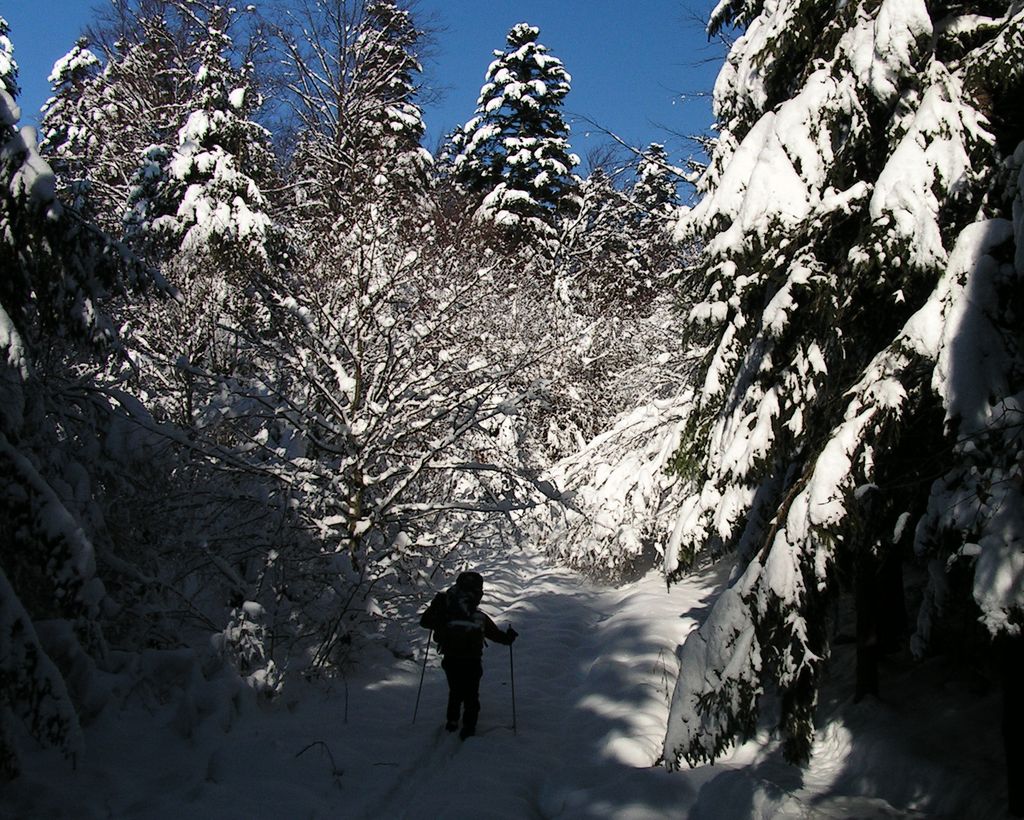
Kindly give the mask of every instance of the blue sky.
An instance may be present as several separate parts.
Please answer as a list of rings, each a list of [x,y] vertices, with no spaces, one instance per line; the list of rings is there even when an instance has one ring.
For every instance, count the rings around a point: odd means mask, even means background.
[[[714,0],[424,0],[419,0],[418,19],[438,29],[432,55],[425,65],[427,84],[441,92],[441,99],[423,107],[428,128],[427,147],[432,150],[444,134],[471,117],[492,51],[503,47],[507,31],[517,22],[528,22],[541,28],[540,41],[563,60],[574,81],[565,105],[573,149],[583,157],[607,138],[582,118],[593,120],[638,147],[653,141],[665,143],[673,160],[681,161],[697,150],[681,136],[706,131],[712,120],[709,98],[700,95],[710,91],[723,56],[720,48],[708,44],[702,26]],[[24,123],[33,123],[49,89],[46,78],[54,61],[65,53],[91,18],[97,0],[18,0],[4,4],[19,67]]]

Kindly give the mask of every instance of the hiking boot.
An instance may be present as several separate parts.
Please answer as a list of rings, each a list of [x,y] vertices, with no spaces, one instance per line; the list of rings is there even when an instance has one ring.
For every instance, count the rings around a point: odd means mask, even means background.
[[[471,736],[475,735],[475,729],[470,727],[463,727],[460,733],[460,739],[464,740]]]
[[[445,726],[446,731],[451,732],[455,732],[458,728],[458,722],[448,721]]]

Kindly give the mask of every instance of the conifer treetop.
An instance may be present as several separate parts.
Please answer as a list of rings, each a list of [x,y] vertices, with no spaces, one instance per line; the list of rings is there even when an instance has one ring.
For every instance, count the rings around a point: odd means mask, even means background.
[[[513,26],[507,36],[507,44],[513,48],[518,48],[528,43],[536,42],[540,32],[540,29],[527,23],[520,23]]]
[[[466,190],[483,198],[477,216],[515,230],[552,235],[558,214],[576,208],[578,183],[572,172],[580,159],[571,153],[568,140],[569,128],[562,117],[561,106],[571,87],[571,77],[560,60],[537,41],[540,29],[522,22],[509,31],[506,51],[494,51],[496,59],[489,65],[473,117],[454,139],[458,153],[453,162],[454,174]]]

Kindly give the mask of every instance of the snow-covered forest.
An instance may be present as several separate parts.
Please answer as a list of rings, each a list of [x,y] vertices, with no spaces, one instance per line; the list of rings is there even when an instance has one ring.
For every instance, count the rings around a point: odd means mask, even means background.
[[[180,816],[185,803],[194,816],[525,817],[1024,816],[1024,335],[1024,3],[948,4],[908,0],[720,0],[707,31],[730,44],[714,90],[715,139],[696,139],[693,157],[671,157],[662,145],[612,148],[582,163],[563,110],[573,77],[535,25],[519,23],[495,49],[475,106],[434,155],[424,148],[423,64],[431,39],[413,4],[394,0],[271,0],[236,8],[209,0],[121,0],[97,11],[92,26],[54,67],[39,130],[21,124],[16,32],[0,17],[0,535],[0,816]],[[416,619],[435,592],[476,567],[492,582],[483,607],[517,620],[522,728],[515,722],[515,675],[496,646],[485,651],[485,672],[512,687],[512,731],[487,695],[493,730],[465,742],[438,736],[444,683]],[[490,814],[458,795],[465,777],[486,784]]]

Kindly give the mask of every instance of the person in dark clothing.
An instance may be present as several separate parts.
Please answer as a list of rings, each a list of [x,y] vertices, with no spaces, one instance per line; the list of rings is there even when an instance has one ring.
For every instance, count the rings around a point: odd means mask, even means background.
[[[477,609],[484,593],[482,575],[475,572],[464,572],[459,575],[454,586],[442,593],[438,593],[420,618],[420,626],[433,630],[438,642],[449,690],[446,718],[446,729],[451,732],[459,728],[460,713],[462,722],[460,737],[464,739],[474,734],[480,709],[479,688],[482,672],[482,654],[486,639],[501,644],[511,645],[518,635],[510,625],[506,631],[501,631],[489,616]]]

